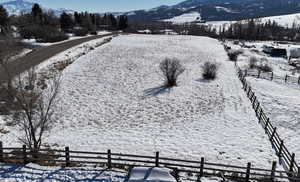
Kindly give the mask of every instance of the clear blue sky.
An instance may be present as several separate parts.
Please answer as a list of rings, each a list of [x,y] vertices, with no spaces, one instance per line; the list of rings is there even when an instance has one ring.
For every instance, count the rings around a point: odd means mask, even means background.
[[[183,1],[185,0],[26,0],[32,2],[36,2],[43,5],[43,6],[53,8],[62,8],[71,9],[79,11],[86,11],[86,10],[94,12],[109,12],[124,11],[142,9],[147,9],[155,7],[162,5],[172,5]],[[0,0],[0,2],[5,2],[10,0]]]

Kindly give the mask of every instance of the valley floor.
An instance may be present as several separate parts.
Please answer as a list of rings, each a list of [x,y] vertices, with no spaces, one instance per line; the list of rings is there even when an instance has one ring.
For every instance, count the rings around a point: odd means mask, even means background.
[[[181,36],[123,35],[113,39],[111,42],[80,58],[66,69],[64,73],[60,105],[57,109],[56,122],[52,131],[44,141],[51,146],[61,148],[69,145],[71,150],[104,151],[110,148],[113,152],[154,155],[154,151],[160,151],[161,156],[198,160],[204,156],[208,162],[223,163],[246,166],[248,162],[252,162],[255,167],[271,168],[271,163],[277,158],[263,130],[259,124],[249,101],[236,74],[234,64],[228,61],[222,45],[216,40],[205,37]],[[186,70],[180,77],[178,86],[170,89],[163,87],[163,79],[160,73],[159,64],[166,57],[175,57],[181,60]],[[218,78],[214,81],[206,81],[201,78],[201,65],[206,61],[215,61],[219,66]],[[6,127],[9,133],[0,135],[5,146],[20,146],[16,138],[21,136],[19,131],[13,127]]]

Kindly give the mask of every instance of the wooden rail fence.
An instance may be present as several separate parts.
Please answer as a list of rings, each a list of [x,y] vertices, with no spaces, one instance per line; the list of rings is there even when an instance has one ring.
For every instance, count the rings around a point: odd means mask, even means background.
[[[273,148],[274,148],[279,159],[280,164],[282,164],[284,168],[292,178],[297,176],[300,177],[300,169],[296,161],[295,160],[295,155],[294,153],[290,153],[286,146],[285,146],[284,142],[280,137],[277,131],[277,129],[272,123],[263,110],[259,101],[248,82],[247,82],[245,77],[249,74],[247,72],[243,72],[237,65],[238,75],[243,85],[243,88],[245,91],[252,104],[253,108],[255,111],[260,123],[264,129],[269,138]]]
[[[178,181],[184,176],[194,176],[189,179],[192,180],[199,181],[200,177],[205,176],[220,176],[237,181],[245,182],[254,181],[287,181],[300,182],[300,176],[296,176],[293,172],[276,170],[277,161],[274,161],[270,169],[262,169],[253,167],[250,162],[244,166],[237,166],[224,164],[220,164],[208,162],[202,157],[200,161],[193,160],[177,159],[160,156],[160,152],[156,152],[154,156],[148,156],[127,154],[115,153],[109,149],[107,152],[98,152],[76,151],[70,150],[70,147],[65,147],[65,150],[58,150],[42,149],[37,153],[31,152],[25,145],[21,148],[4,148],[2,142],[0,142],[0,162],[17,162],[26,164],[30,162],[38,163],[64,166],[69,167],[85,164],[90,164],[106,166],[108,168],[123,168],[127,167],[129,169],[135,166],[162,167],[172,168],[175,173],[174,175]],[[282,147],[282,153],[285,151]],[[292,168],[296,167],[296,165]],[[185,174],[187,175],[180,175]]]
[[[251,69],[246,69],[243,71],[245,76],[251,76],[253,77],[265,79],[273,81],[281,81],[285,83],[290,83],[300,85],[300,76],[298,77],[293,76],[289,75],[281,76],[274,75],[274,73],[272,72],[263,72],[259,70]]]

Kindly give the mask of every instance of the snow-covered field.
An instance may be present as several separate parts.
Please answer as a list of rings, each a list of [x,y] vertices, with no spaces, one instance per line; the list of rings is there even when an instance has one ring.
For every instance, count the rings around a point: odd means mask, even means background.
[[[196,12],[193,12],[189,13],[183,14],[179,16],[178,16],[168,19],[163,20],[163,21],[168,22],[172,22],[173,24],[177,24],[188,23],[193,22],[199,20],[201,20],[201,16],[200,13]]]
[[[162,156],[199,160],[203,155],[209,162],[225,163],[244,166],[251,161],[255,167],[271,168],[271,162],[277,159],[263,130],[259,124],[250,103],[243,90],[232,62],[226,61],[227,57],[222,45],[216,40],[205,37],[179,36],[125,35],[114,38],[111,42],[100,47],[86,55],[81,57],[64,71],[60,105],[57,109],[56,122],[52,131],[45,139],[45,143],[60,148],[69,145],[71,150],[105,151],[110,148],[114,152],[153,155],[155,151],[160,151]],[[178,57],[187,70],[180,77],[178,87],[167,89],[162,87],[163,81],[159,71],[159,63],[166,57]],[[217,80],[208,82],[201,79],[201,65],[206,61],[216,61],[220,69]],[[4,126],[2,122],[0,127],[4,127],[9,133],[0,135],[5,146],[20,146],[17,140],[21,133],[13,127]]]
[[[294,22],[297,25],[299,25],[300,21],[300,13],[295,13],[297,14],[292,14],[276,16],[265,17],[261,18],[255,19],[257,23],[265,23],[269,21],[273,22],[274,21],[278,23],[280,25],[286,27],[292,27]],[[227,28],[232,24],[239,22],[245,23],[246,21],[247,20],[243,20],[239,21],[212,21],[205,23],[217,29],[215,30],[219,30],[220,27],[224,27]]]
[[[278,23],[279,25],[287,27],[292,27],[292,26],[294,22],[297,26],[300,22],[300,13],[295,13],[297,14],[292,14],[277,16],[273,16],[261,18],[260,19],[262,23],[265,23],[269,21],[273,22],[274,21]]]

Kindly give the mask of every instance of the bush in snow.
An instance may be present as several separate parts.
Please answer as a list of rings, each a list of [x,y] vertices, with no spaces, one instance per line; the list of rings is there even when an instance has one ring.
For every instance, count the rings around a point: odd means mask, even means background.
[[[230,61],[232,61],[236,62],[239,55],[243,53],[243,51],[241,50],[229,50],[227,53],[228,56]]]
[[[78,28],[80,29],[75,29],[73,33],[74,33],[75,36],[85,36],[89,33],[88,30],[89,29],[83,28]]]
[[[272,72],[273,70],[271,66],[269,64],[267,59],[266,58],[262,58],[259,64],[256,66],[257,70],[259,70],[265,72]]]
[[[202,71],[203,71],[202,75],[204,79],[209,80],[214,80],[216,78],[218,67],[216,64],[216,63],[209,62],[205,62],[202,66]]]
[[[41,42],[50,42],[48,43],[59,42],[65,40],[67,40],[69,37],[63,33],[61,32],[56,32],[58,33],[50,34],[45,34],[43,38],[38,41]]]
[[[252,69],[256,68],[257,66],[258,61],[257,57],[253,56],[251,58],[250,56],[249,64],[249,68]]]
[[[178,76],[184,72],[185,70],[185,69],[181,64],[179,60],[175,58],[165,58],[160,64],[160,69],[163,74],[163,76],[165,79],[165,85],[170,87],[175,86],[177,86],[177,80]]]
[[[269,64],[265,63],[266,64],[262,64],[257,67],[257,69],[262,71],[265,72],[272,72],[273,70],[271,66]]]

